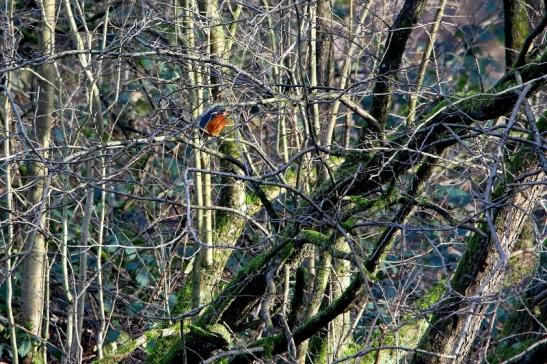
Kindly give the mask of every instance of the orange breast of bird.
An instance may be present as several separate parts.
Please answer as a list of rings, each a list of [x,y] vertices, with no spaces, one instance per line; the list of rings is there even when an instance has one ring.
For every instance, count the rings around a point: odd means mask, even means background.
[[[207,124],[205,128],[208,134],[212,135],[213,136],[218,136],[227,124],[227,116],[221,114],[213,117]]]

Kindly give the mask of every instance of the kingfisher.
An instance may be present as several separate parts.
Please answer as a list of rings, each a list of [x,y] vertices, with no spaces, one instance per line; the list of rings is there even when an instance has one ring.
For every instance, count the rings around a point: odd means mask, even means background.
[[[228,119],[229,111],[223,106],[215,106],[202,113],[198,119],[199,127],[204,131],[206,135],[213,136],[218,136],[226,126]]]

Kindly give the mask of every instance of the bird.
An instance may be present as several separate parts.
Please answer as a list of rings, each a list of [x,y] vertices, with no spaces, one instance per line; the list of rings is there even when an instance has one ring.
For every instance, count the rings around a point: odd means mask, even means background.
[[[211,136],[218,136],[226,126],[228,120],[229,112],[225,107],[221,106],[215,106],[202,113],[198,119],[198,123],[201,130],[202,129],[206,135]]]

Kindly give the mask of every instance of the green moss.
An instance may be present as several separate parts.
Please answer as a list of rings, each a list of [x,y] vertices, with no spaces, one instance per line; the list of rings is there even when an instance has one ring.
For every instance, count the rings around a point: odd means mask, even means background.
[[[456,100],[474,96],[478,94],[479,92],[476,90],[467,90],[463,91],[455,92],[451,97]]]
[[[370,208],[377,201],[358,196],[350,196],[350,201],[355,205],[353,209],[359,211],[364,211]]]
[[[329,358],[328,356],[329,352],[327,342],[323,336],[318,335],[314,335],[310,341],[307,360],[306,359],[306,364],[329,364]]]
[[[330,237],[327,236],[317,231],[304,229],[305,230],[302,230],[298,236],[298,239],[316,246],[322,247],[328,245],[331,241]]]
[[[369,212],[374,213],[387,210],[390,205],[400,196],[398,192],[394,190],[392,190],[386,197],[382,197],[375,200],[370,209],[371,211]]]
[[[221,324],[216,324],[206,327],[205,329],[198,326],[192,325],[190,323],[189,328],[190,332],[197,336],[203,341],[207,342],[212,343],[216,346],[221,347],[227,347],[231,342],[231,337],[227,329]]]
[[[83,128],[82,131],[83,135],[87,138],[90,138],[95,135],[95,131],[93,129],[87,128]]]
[[[280,188],[277,186],[273,185],[269,185],[265,184],[266,185],[262,185],[262,190],[265,194],[267,197],[276,196],[280,194],[281,188]],[[262,207],[262,205],[259,206]]]
[[[280,257],[282,261],[284,261],[290,258],[293,254],[295,250],[295,248],[294,244],[290,243],[292,244],[287,244],[282,250],[280,253]]]
[[[469,113],[475,113],[483,110],[488,108],[495,102],[495,98],[490,94],[488,95],[477,95],[473,97],[472,95],[467,99],[461,103],[461,107]]]
[[[491,106],[490,104],[495,102],[494,93],[495,93],[509,87],[511,82],[508,82],[500,85],[491,94],[485,95],[481,95],[475,90],[468,90],[461,92],[457,92],[439,101],[428,111],[420,119],[426,120],[432,118],[444,109],[454,106],[469,113],[475,113]]]
[[[201,326],[217,322],[220,317],[219,316],[218,307],[228,307],[231,301],[233,301],[237,296],[238,292],[241,287],[241,282],[258,271],[262,268],[265,267],[272,257],[277,253],[276,248],[272,251],[265,252],[257,256],[247,263],[243,269],[239,270],[236,276],[231,281],[232,283],[227,286],[224,291],[226,295],[222,297],[218,297],[207,309],[198,320],[197,325]],[[294,245],[292,244],[287,244],[281,248],[287,250],[287,245]]]
[[[533,227],[531,223],[525,223],[520,234],[518,243],[517,244],[516,248],[520,249],[524,249],[533,248],[535,244],[535,236]]]
[[[450,100],[446,99],[443,99],[435,104],[427,113],[427,114],[420,118],[426,120],[434,116],[443,109],[447,107],[451,104]]]
[[[428,308],[439,301],[442,297],[446,289],[446,280],[444,279],[435,284],[425,295],[414,302],[413,305],[416,309],[423,310],[428,309]]]
[[[342,165],[345,161],[346,157],[344,156],[330,155],[329,158],[329,163],[331,163],[331,165],[336,166]]]
[[[232,219],[229,213],[223,212],[225,211],[219,211],[223,213],[217,213],[215,217],[215,232],[217,236],[217,242],[218,240],[218,236],[222,237],[223,236],[224,236],[226,240],[231,240],[231,236],[225,237],[227,236],[222,235],[224,229],[229,223]]]
[[[421,336],[427,327],[427,322],[424,320],[418,320],[417,322],[403,326],[396,332],[391,331],[382,338],[378,345],[379,346],[400,346],[415,347],[418,343]],[[398,363],[402,357],[406,355],[406,351],[396,350],[382,350],[378,352],[373,352],[368,355],[370,359],[374,358],[375,361],[379,355],[379,363]]]
[[[147,363],[160,363],[163,356],[175,343],[178,338],[179,328],[179,324],[176,324],[170,327],[169,335],[164,336],[164,332],[165,328],[161,327],[150,329],[143,335],[147,338],[144,342],[146,345],[147,359]],[[117,363],[129,357],[139,346],[144,343],[140,338],[132,339],[126,333],[122,333],[118,339],[119,347],[106,355],[103,359],[94,361],[97,364],[106,364]]]
[[[341,357],[345,357],[354,355],[358,353],[362,350],[362,345],[360,345],[352,341],[350,342],[343,346],[345,347],[344,348]]]
[[[180,339],[178,335],[174,335],[169,337],[151,337],[148,339],[148,343],[146,347],[147,354],[146,362],[153,364],[158,364],[162,363],[162,359],[164,356],[176,343]]]
[[[285,179],[290,182],[295,181],[296,181],[297,175],[296,168],[292,167],[290,167],[285,170],[284,175]]]
[[[265,337],[255,341],[253,344],[253,347],[262,347],[263,351],[263,353],[262,357],[268,359],[273,357],[276,340],[276,336],[271,336],[269,337]]]
[[[189,363],[199,362],[198,358],[202,357],[222,348],[227,348],[231,342],[231,337],[227,329],[221,324],[216,324],[208,326],[204,328],[197,325],[188,324],[184,333],[184,337],[187,344],[192,343],[191,348],[186,346],[186,353]],[[181,363],[184,356],[182,337],[178,337],[165,345],[162,345],[162,350],[158,350],[154,355],[154,359],[149,358],[149,362],[154,363]]]
[[[525,6],[522,6],[517,2],[512,12],[512,33],[511,35],[513,38],[511,46],[514,49],[521,49],[524,43],[526,37],[530,31],[530,19],[527,13]]]
[[[342,223],[342,227],[344,227],[344,229],[349,230],[353,229],[356,225],[358,223],[359,219],[353,217],[346,220]]]
[[[182,345],[182,341],[180,337],[176,339],[167,352],[163,357],[159,356],[155,356],[154,359],[156,363],[162,364],[175,363],[181,352]]]
[[[227,328],[224,325],[220,324],[214,324],[208,328],[208,331],[217,335],[221,337],[228,345],[231,344],[232,340],[231,335]]]
[[[468,243],[466,248],[466,252],[461,259],[451,280],[453,289],[454,288],[457,293],[464,293],[470,281],[473,277],[472,273],[476,268],[476,261],[483,258],[482,257],[485,253],[487,249],[483,249],[484,241],[483,237],[478,234],[473,234]],[[483,223],[479,228],[480,231],[484,231],[485,227]]]
[[[352,158],[348,157],[345,162],[345,163],[340,166],[334,173],[334,177],[335,181],[339,181],[345,178],[355,175],[356,172],[357,174],[357,166],[359,162],[359,158],[355,157],[356,158]],[[329,183],[329,188],[330,186],[330,180]]]
[[[175,315],[181,314],[188,311],[192,308],[192,285],[190,280],[187,280],[181,290],[178,291],[176,295],[176,302],[171,312]]]
[[[373,251],[376,253],[378,248],[381,247],[380,255],[372,255],[366,260],[365,265],[367,273],[370,274],[371,280],[377,282],[387,277],[387,271],[384,264],[386,260],[386,258],[389,254],[395,241],[390,238],[388,242],[384,245],[378,244],[377,243]],[[383,236],[380,241],[384,242]]]
[[[260,200],[258,196],[256,194],[252,193],[246,193],[245,200],[246,205],[256,205],[260,204]]]
[[[538,118],[537,125],[538,128],[540,133],[545,131],[547,128],[547,111],[546,111]]]
[[[135,339],[127,339],[127,334],[123,335],[123,333],[118,340],[121,344],[118,349],[113,352],[112,354],[108,355],[101,360],[97,360],[92,363],[96,364],[110,364],[117,363],[126,358],[132,353],[139,347],[138,341]]]
[[[270,253],[269,255],[268,252],[263,252],[265,253],[260,254],[252,259],[245,267],[244,269],[240,271],[236,277],[237,278],[241,278],[245,276],[248,272],[256,270],[258,268],[266,265],[270,257]]]
[[[504,282],[504,287],[511,287],[520,283],[524,279],[532,275],[536,269],[536,265],[537,259],[529,254],[520,254],[509,257],[509,268],[508,273],[505,277]]]

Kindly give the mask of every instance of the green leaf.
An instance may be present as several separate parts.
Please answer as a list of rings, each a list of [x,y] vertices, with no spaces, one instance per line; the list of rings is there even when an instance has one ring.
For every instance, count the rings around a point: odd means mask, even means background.
[[[105,338],[105,342],[108,343],[115,342],[118,338],[120,336],[121,332],[117,330],[113,330],[111,329],[110,331],[109,329]]]
[[[19,342],[18,352],[21,357],[25,357],[29,352],[31,350],[32,344],[30,339],[26,339]]]
[[[137,275],[136,278],[137,283],[141,286],[146,286],[149,282],[149,280],[148,275],[146,271],[141,270]]]
[[[126,265],[126,269],[129,271],[133,271],[137,269],[140,265],[139,263],[135,262],[131,262]]]

